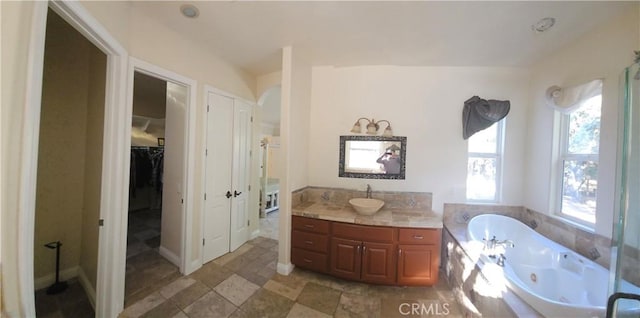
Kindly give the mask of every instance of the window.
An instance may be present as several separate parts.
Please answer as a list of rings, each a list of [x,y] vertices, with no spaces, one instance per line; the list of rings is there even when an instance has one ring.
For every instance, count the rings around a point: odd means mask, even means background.
[[[560,123],[560,145],[558,169],[559,173],[558,179],[560,191],[557,202],[557,209],[561,216],[592,226],[595,224],[596,199],[598,184],[597,180],[600,133],[600,124],[602,97],[600,89],[596,95],[582,101],[578,108],[567,114],[563,114]]]
[[[466,196],[468,201],[493,202],[500,202],[501,186],[503,142],[503,135],[505,119],[475,134],[468,139],[468,159]]]

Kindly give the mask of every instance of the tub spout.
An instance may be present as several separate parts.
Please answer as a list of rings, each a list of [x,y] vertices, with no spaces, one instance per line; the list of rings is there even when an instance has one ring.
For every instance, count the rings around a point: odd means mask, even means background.
[[[500,241],[496,241],[495,243],[495,246],[499,246],[501,245],[505,247],[509,247],[514,248],[515,246],[515,244],[510,240],[504,240]]]

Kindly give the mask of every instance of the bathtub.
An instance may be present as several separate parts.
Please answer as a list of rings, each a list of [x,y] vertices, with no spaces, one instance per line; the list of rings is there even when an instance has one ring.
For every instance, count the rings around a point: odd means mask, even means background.
[[[505,285],[526,302],[546,317],[605,317],[609,283],[609,271],[603,267],[563,246],[548,239],[517,220],[506,216],[491,214],[477,215],[469,221],[467,228],[469,247],[481,250],[480,259],[495,272],[496,268],[503,272]],[[484,239],[491,239],[495,236],[496,241],[510,240],[515,247],[510,247],[506,244],[500,244],[490,251],[484,248]],[[626,282],[622,282],[626,290],[638,292],[638,288]],[[504,254],[504,266],[497,266],[497,260]],[[637,308],[628,308],[631,312],[636,312]]]

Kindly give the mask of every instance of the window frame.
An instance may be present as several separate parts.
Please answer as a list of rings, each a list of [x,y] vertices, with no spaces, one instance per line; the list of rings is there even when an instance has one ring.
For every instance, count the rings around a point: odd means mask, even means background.
[[[485,203],[489,204],[502,202],[502,190],[503,180],[502,180],[504,165],[503,166],[504,149],[506,118],[504,118],[493,125],[496,125],[496,148],[494,153],[482,152],[469,152],[469,142],[467,145],[467,179],[465,182],[466,187],[465,196],[467,202],[474,203]],[[494,198],[489,200],[485,199],[468,198],[468,190],[469,184],[467,183],[469,174],[468,167],[469,160],[473,158],[483,158],[494,159],[496,160],[495,191]],[[473,137],[472,135],[469,140]]]
[[[560,117],[559,126],[559,137],[557,162],[555,163],[556,169],[555,183],[556,185],[553,196],[556,200],[553,204],[554,208],[554,214],[559,218],[582,225],[592,230],[595,229],[596,220],[592,223],[565,213],[562,209],[564,194],[564,169],[565,161],[591,161],[596,163],[599,169],[600,146],[597,154],[592,153],[586,154],[569,152],[569,139],[570,119],[571,113],[580,109],[582,105],[571,112],[567,113],[559,113]],[[602,122],[602,100],[600,106],[600,130]],[[594,213],[597,219],[597,203]],[[602,96],[602,89],[598,95]],[[597,144],[600,144],[600,136]],[[598,177],[601,171],[598,169]],[[596,194],[596,203],[597,201],[597,192]],[[586,100],[581,102],[583,104]]]

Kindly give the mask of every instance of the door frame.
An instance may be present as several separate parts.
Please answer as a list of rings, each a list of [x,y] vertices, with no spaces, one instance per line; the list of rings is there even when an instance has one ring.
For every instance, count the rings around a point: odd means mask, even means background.
[[[186,144],[185,151],[183,159],[184,165],[182,169],[183,198],[184,202],[182,206],[182,238],[180,259],[176,261],[174,256],[169,257],[172,263],[178,262],[180,272],[186,275],[196,270],[200,265],[197,260],[195,262],[191,261],[195,252],[192,246],[192,236],[188,234],[193,227],[193,206],[195,205],[193,192],[195,188],[195,164],[196,152],[195,148],[196,102],[197,81],[168,70],[134,57],[130,57],[127,84],[128,89],[127,96],[126,112],[129,113],[127,130],[130,137],[131,133],[131,128],[133,109],[134,73],[139,72],[152,77],[184,86],[188,89],[186,106],[185,127],[184,133]],[[131,142],[129,137],[126,147],[130,148]],[[127,219],[126,212],[124,216],[125,222]],[[126,242],[126,230],[125,229],[124,236]],[[126,171],[130,171],[127,167]]]
[[[126,248],[126,241],[121,234],[126,232],[126,217],[124,229],[122,225],[122,214],[117,211],[126,211],[128,196],[127,189],[128,171],[124,168],[129,156],[124,147],[130,136],[126,135],[127,114],[125,105],[127,52],[121,44],[78,2],[56,1],[36,1],[33,5],[33,15],[27,66],[26,99],[23,120],[21,149],[23,160],[19,173],[18,224],[19,228],[18,247],[18,265],[24,270],[18,271],[18,279],[21,311],[24,316],[35,316],[34,277],[34,256],[35,210],[39,137],[47,13],[49,7],[60,16],[107,56],[101,191],[100,216],[105,222],[99,232],[98,263],[96,289],[96,316],[116,317],[123,309]]]
[[[212,93],[220,95],[248,103],[252,108],[252,116],[255,116],[255,108],[257,104],[244,98],[238,96],[207,84],[205,84],[203,91],[203,100],[202,104],[204,108],[204,112],[208,115],[207,111],[209,94]],[[201,142],[202,152],[200,156],[200,159],[203,164],[203,169],[206,169],[206,150],[208,134],[207,133],[207,120],[205,119],[201,129],[201,133],[204,137]],[[200,241],[204,239],[204,230],[206,205],[204,203],[204,197],[201,206],[199,220],[201,226]],[[206,174],[202,173],[200,180],[201,188],[204,194],[206,192]],[[200,267],[204,264],[204,256],[203,247],[200,246],[201,250],[199,262]],[[249,184],[251,184],[255,173],[253,168],[250,173],[251,174]],[[253,145],[254,138],[253,137],[254,134],[252,126],[252,138],[251,136],[252,143],[251,148],[252,152],[255,145]],[[250,233],[249,240],[258,235],[254,233]],[[254,203],[250,195],[249,205]]]

